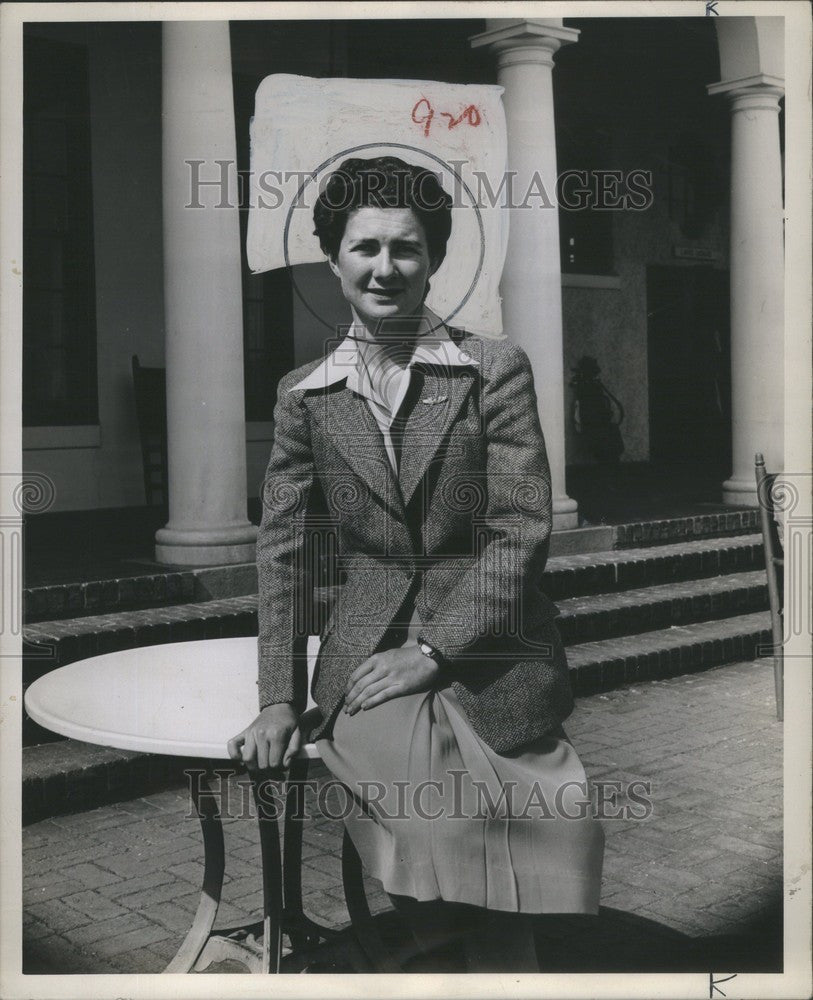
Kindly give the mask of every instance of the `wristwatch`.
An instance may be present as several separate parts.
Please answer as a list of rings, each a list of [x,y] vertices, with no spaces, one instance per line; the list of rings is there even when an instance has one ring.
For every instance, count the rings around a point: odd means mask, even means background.
[[[443,658],[441,653],[425,641],[420,636],[416,638],[418,646],[422,654],[436,662],[439,666],[443,666]]]

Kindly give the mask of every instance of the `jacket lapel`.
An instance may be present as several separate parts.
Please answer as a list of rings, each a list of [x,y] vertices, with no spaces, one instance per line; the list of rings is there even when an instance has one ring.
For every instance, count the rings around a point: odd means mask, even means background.
[[[470,368],[421,365],[414,368],[412,376],[417,382],[413,404],[404,425],[399,474],[395,475],[389,462],[382,435],[365,399],[343,384],[328,392],[307,393],[303,400],[330,443],[375,495],[401,519],[406,518],[406,509],[417,487],[449,432],[479,372]]]
[[[476,377],[475,372],[468,368],[437,369],[427,365],[425,376],[420,368],[413,369],[413,377],[423,380],[405,424],[399,474],[401,495],[404,508],[408,505],[417,487],[451,428]]]
[[[336,449],[347,464],[382,502],[392,509],[399,519],[405,519],[405,507],[398,481],[389,462],[382,435],[365,399],[343,384],[326,393],[305,394],[304,400],[330,445]]]

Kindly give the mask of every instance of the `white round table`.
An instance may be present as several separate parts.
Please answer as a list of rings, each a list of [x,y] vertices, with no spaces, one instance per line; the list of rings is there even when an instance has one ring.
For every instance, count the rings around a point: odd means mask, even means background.
[[[168,755],[229,759],[227,741],[248,726],[258,713],[257,676],[257,637],[244,637],[171,643],[120,650],[78,661],[44,675],[29,686],[24,703],[31,718],[42,726],[73,739],[110,747]],[[319,637],[311,636],[308,642],[309,675],[319,649]],[[311,756],[319,756],[311,743],[306,752]],[[311,699],[308,709],[316,707]]]
[[[286,774],[280,770],[251,773],[260,835],[264,897],[263,921],[248,927],[212,933],[226,868],[218,792],[224,769],[215,762],[229,759],[227,741],[241,731],[257,716],[257,637],[180,642],[127,649],[84,659],[54,670],[32,683],[24,695],[28,716],[44,727],[73,739],[109,747],[167,755],[203,758],[213,763],[190,781],[191,797],[200,819],[204,839],[205,867],[201,898],[193,925],[165,972],[200,971],[212,962],[234,957],[255,972],[280,971],[283,930],[289,936],[293,953],[307,953],[320,944],[343,937],[339,932],[317,924],[303,913],[301,878],[302,800],[309,760],[320,756],[312,742],[305,745]],[[345,832],[342,865],[346,902],[362,953],[351,940],[350,957],[358,971],[389,969],[365,899],[359,857]],[[281,856],[276,801],[284,801],[284,852]],[[309,677],[319,651],[319,637],[308,639]],[[264,781],[280,782],[280,796],[258,793]],[[309,700],[310,720],[319,712]]]

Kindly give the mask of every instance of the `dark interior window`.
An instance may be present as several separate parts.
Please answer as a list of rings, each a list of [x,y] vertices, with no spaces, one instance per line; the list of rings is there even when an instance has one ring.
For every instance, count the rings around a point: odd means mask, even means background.
[[[569,206],[584,203],[583,207],[571,208],[560,202],[559,213],[561,266],[563,273],[613,275],[613,212],[594,207],[598,172],[610,169],[612,165],[609,153],[609,135],[598,130],[563,125],[557,128],[557,170],[560,177],[569,171],[577,172],[586,179],[573,182],[565,197]]]
[[[81,46],[26,36],[24,43],[23,199],[24,203],[23,273],[24,277],[23,314],[23,424],[29,426],[87,424],[98,423],[96,332],[90,122],[87,51]]]

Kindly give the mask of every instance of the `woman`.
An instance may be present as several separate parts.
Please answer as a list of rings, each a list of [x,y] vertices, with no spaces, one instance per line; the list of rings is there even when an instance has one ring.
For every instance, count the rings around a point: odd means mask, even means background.
[[[528,358],[510,341],[488,341],[448,329],[424,304],[430,279],[443,262],[451,226],[451,200],[432,173],[393,157],[347,160],[330,176],[314,210],[315,232],[352,311],[353,325],[333,352],[281,379],[258,539],[260,715],[230,743],[230,753],[251,767],[286,766],[304,740],[297,723],[307,697],[307,610],[312,588],[305,561],[305,525],[331,518],[346,579],[323,636],[312,689],[324,720],[313,735],[323,760],[360,806],[344,820],[368,871],[380,880],[425,947],[447,921],[471,920],[470,968],[536,970],[531,917],[539,913],[597,912],[604,834],[587,809],[584,771],[560,724],[573,708],[565,655],[554,621],[557,610],[539,588],[551,530],[550,477]]]

